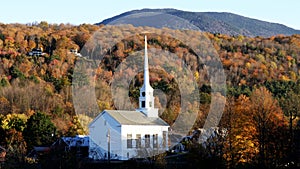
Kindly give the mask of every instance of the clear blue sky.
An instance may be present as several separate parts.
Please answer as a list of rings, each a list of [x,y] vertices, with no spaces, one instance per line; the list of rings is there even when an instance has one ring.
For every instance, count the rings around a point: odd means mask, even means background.
[[[225,12],[230,12],[241,15],[266,21],[281,23],[300,30],[300,0],[249,0],[245,1],[239,0],[163,0],[109,0],[105,1],[99,0],[85,0],[81,1],[73,0],[53,0],[49,1],[31,0],[5,0],[1,2],[1,7],[0,22],[5,23],[25,23],[45,21],[52,23],[69,23],[77,25],[84,23],[96,23],[102,21],[102,20],[133,9],[152,8],[174,8],[182,10],[202,12],[208,11]]]

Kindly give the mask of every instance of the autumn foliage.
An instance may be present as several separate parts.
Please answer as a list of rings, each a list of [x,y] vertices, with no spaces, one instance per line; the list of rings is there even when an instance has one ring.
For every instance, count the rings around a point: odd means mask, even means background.
[[[87,133],[87,125],[99,112],[92,111],[76,116],[72,98],[72,79],[77,78],[81,79],[80,83],[74,85],[90,84],[91,79],[94,83],[96,101],[100,111],[106,109],[115,109],[110,86],[114,75],[123,77],[133,78],[128,93],[133,105],[137,105],[137,100],[143,80],[141,72],[136,73],[134,67],[116,75],[117,68],[128,56],[135,56],[134,52],[143,49],[143,34],[138,34],[129,38],[113,26],[106,31],[104,26],[89,25],[85,24],[77,26],[61,24],[49,24],[45,22],[33,24],[0,24],[0,145],[8,149],[12,158],[22,161],[23,157],[35,143],[30,138],[27,129],[33,127],[28,124],[39,112],[50,118],[51,129],[56,128],[55,136],[71,136]],[[225,167],[230,168],[262,166],[272,168],[279,168],[289,162],[299,151],[292,151],[300,147],[296,140],[299,135],[299,118],[297,102],[285,102],[291,94],[295,101],[299,99],[299,77],[300,35],[265,37],[258,37],[230,36],[219,34],[203,33],[215,49],[222,63],[226,76],[226,93],[218,93],[221,99],[226,99],[226,105],[219,127],[225,128],[227,132],[226,137],[221,143],[222,153],[220,157],[225,163]],[[194,128],[202,128],[210,106],[212,88],[205,63],[210,63],[214,59],[205,48],[200,62],[195,51],[178,39],[160,34],[162,30],[153,28],[153,33],[148,33],[148,40],[149,48],[168,51],[178,57],[182,62],[176,62],[175,66],[184,63],[191,72],[197,85],[197,91],[193,91],[195,99],[188,104],[190,111],[197,112],[198,116]],[[180,98],[179,83],[184,81],[189,82],[187,78],[177,82],[173,75],[155,67],[150,67],[150,77],[151,85],[165,94],[165,98],[157,99],[155,104],[165,109],[159,115],[171,125],[175,121],[180,109]],[[104,46],[96,48],[88,39],[99,29],[108,35],[124,37],[122,41],[118,42],[108,49]],[[88,70],[92,77],[87,77],[83,74],[73,74],[75,63],[87,58],[90,69]],[[81,57],[69,51],[73,49],[82,50],[87,53],[94,53],[88,58]],[[44,54],[40,56],[29,56],[28,53],[35,48],[42,48]],[[132,32],[139,32],[143,29],[128,26],[128,30]],[[101,63],[96,63],[92,60],[97,58],[101,52],[103,59]],[[174,65],[170,64],[164,65],[173,73]],[[163,64],[163,59],[156,59],[154,64],[159,65]],[[201,33],[187,32],[195,38]],[[195,110],[195,104],[200,104],[199,110]],[[78,111],[86,112],[85,108]],[[193,37],[189,41],[193,44]],[[104,39],[98,38],[101,43]],[[300,160],[294,157],[293,161]],[[199,94],[200,100],[196,99]]]

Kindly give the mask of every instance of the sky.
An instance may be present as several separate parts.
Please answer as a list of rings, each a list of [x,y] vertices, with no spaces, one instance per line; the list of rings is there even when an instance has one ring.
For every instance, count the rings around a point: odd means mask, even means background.
[[[100,0],[85,0],[81,1],[75,0],[52,0],[47,2],[38,0],[4,0],[1,5],[0,23],[28,23],[46,21],[49,23],[68,23],[76,25],[87,23],[93,24],[130,10],[148,8],[173,8],[181,10],[197,12],[230,12],[248,17],[271,22],[280,23],[293,28],[300,30],[300,0],[249,0],[245,1],[237,0],[110,0],[106,1]]]

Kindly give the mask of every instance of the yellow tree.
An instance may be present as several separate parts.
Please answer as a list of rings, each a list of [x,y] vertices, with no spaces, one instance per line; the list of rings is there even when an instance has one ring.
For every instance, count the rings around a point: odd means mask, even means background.
[[[224,157],[227,162],[229,168],[233,168],[239,165],[244,165],[252,163],[255,159],[254,158],[258,152],[257,145],[258,144],[254,138],[257,132],[254,125],[249,117],[250,111],[250,102],[249,98],[241,94],[238,99],[232,97],[228,97],[222,121],[222,125],[227,131],[227,135],[226,140],[224,146]]]
[[[25,114],[8,114],[5,116],[0,114],[0,135],[1,133],[0,144],[3,146],[7,149],[7,154],[6,156],[8,160],[11,160],[15,162],[19,162],[23,160],[23,156],[25,155],[26,151],[26,144],[22,134],[23,129],[24,130],[27,117]]]

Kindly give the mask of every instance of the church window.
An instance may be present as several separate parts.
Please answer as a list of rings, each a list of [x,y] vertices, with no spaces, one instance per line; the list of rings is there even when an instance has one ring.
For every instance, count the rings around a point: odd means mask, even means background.
[[[158,148],[158,134],[153,134],[153,148]]]
[[[163,147],[165,148],[167,145],[167,131],[163,131]]]
[[[127,134],[127,148],[132,148],[132,134]]]
[[[145,96],[145,92],[142,92],[142,96],[144,97]]]
[[[136,134],[136,148],[141,148],[141,134]]]
[[[145,108],[145,101],[142,101],[142,103],[141,107],[144,108]]]
[[[150,148],[150,136],[151,135],[147,134],[145,136],[145,148]]]

